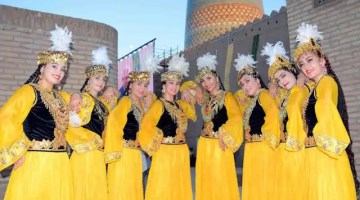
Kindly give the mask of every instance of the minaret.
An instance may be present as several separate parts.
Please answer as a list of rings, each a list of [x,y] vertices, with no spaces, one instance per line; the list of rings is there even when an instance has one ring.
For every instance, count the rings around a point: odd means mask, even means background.
[[[185,34],[185,48],[189,48],[220,35],[232,29],[231,28],[251,22],[256,18],[260,18],[264,15],[262,0],[188,0],[187,7],[186,29]]]

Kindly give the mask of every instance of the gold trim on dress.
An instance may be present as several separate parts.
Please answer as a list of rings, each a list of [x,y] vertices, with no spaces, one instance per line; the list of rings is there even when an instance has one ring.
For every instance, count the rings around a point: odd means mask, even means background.
[[[162,144],[169,144],[167,145],[175,144],[173,145],[180,144],[185,144],[186,142],[185,143],[185,138],[184,134],[177,134],[177,135],[173,137],[171,136],[163,137],[161,143]]]
[[[105,163],[109,163],[119,160],[121,157],[121,152],[111,152],[113,153],[106,154],[105,157]]]
[[[305,148],[317,147],[316,146],[316,142],[315,138],[311,136],[312,137],[306,137],[305,142]]]
[[[204,127],[201,133],[201,136],[207,138],[211,138],[218,139],[219,137],[218,131],[214,132],[213,129],[214,126],[212,121],[209,121],[204,123]]]
[[[97,134],[91,141],[84,143],[71,145],[71,149],[72,147],[74,151],[78,153],[83,153],[97,149],[102,151],[103,149],[103,141]]]
[[[314,135],[315,139],[317,146],[318,146],[325,150],[335,154],[339,155],[345,150],[348,145],[347,143],[337,140],[336,138],[325,135]]]
[[[140,149],[140,144],[138,140],[126,140],[124,138],[122,143],[124,148],[139,149]]]
[[[289,135],[288,134],[286,141],[286,149],[288,149],[292,151],[297,151],[301,150],[302,146],[298,141],[298,140],[293,137]]]
[[[288,136],[287,132],[281,132],[280,135],[280,143],[286,143]]]
[[[0,150],[0,171],[1,171],[6,168],[12,164],[24,154],[30,146],[30,142],[24,134],[23,137],[15,141],[10,147],[4,148]]]
[[[261,142],[265,140],[265,138],[263,134],[253,134],[251,135],[250,133],[246,133],[245,136],[245,141],[246,143],[257,142]]]
[[[54,144],[55,139],[52,141],[43,139],[42,141],[32,140],[31,143],[29,150],[30,151],[44,151],[61,152],[66,152],[65,146],[62,147],[64,148],[55,147]]]

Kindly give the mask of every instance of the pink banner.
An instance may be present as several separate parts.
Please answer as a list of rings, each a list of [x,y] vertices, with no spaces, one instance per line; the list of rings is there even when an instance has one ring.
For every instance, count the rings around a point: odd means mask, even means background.
[[[118,87],[121,94],[122,95],[123,95],[127,86],[128,80],[128,73],[134,70],[141,70],[139,69],[134,69],[134,67],[139,68],[139,66],[144,65],[145,61],[149,56],[153,56],[154,52],[154,42],[152,42],[148,44],[140,48],[140,49],[126,57],[118,61]],[[153,92],[153,76],[151,75],[150,79],[149,90]],[[134,60],[135,58],[135,62],[134,64]],[[133,65],[135,64],[136,66]]]

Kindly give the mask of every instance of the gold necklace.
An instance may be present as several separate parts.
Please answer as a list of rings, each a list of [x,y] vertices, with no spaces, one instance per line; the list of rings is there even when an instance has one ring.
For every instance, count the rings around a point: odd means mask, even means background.
[[[31,84],[40,94],[41,99],[46,108],[49,112],[53,118],[55,123],[54,135],[55,137],[53,143],[53,149],[57,149],[61,146],[66,146],[65,135],[66,130],[67,130],[69,118],[68,117],[68,111],[66,103],[62,96],[55,90],[50,90],[50,91],[44,88],[37,84]]]
[[[180,133],[184,134],[187,129],[187,118],[185,114],[181,109],[182,108],[178,108],[176,103],[167,101],[163,98],[160,98],[165,108],[168,112],[174,122],[178,125],[176,133]]]
[[[213,118],[217,113],[223,107],[225,100],[225,96],[226,92],[222,90],[217,94],[215,95],[209,95],[211,96],[207,97],[201,109],[202,114],[203,118],[204,121],[207,122],[211,121]]]

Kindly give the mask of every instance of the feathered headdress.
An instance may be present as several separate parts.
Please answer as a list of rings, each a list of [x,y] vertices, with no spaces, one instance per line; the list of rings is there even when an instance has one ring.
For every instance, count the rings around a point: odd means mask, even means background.
[[[251,75],[255,77],[258,77],[258,74],[256,70],[255,72],[256,65],[255,67],[256,62],[250,54],[246,55],[242,54],[243,55],[238,54],[238,58],[234,60],[235,64],[234,65],[237,72],[238,70],[238,77],[237,75],[238,82],[239,82],[242,76],[246,74],[249,75]]]
[[[286,55],[286,51],[281,41],[279,41],[274,45],[268,43],[264,46],[262,51],[261,52],[261,56],[269,56],[266,60],[268,65],[269,65],[268,74],[270,81],[274,82],[274,78],[275,74],[279,69],[284,68],[289,69],[287,70],[292,70],[292,68],[289,61],[289,57]]]
[[[321,40],[323,39],[322,32],[319,32],[316,25],[307,24],[303,22],[299,27],[297,30],[297,34],[296,38],[297,46],[295,49],[294,54],[294,58],[296,62],[304,52],[311,51],[319,51],[323,55],[320,45]]]
[[[189,67],[189,63],[187,62],[186,61],[183,55],[179,56],[178,54],[174,55],[173,55],[169,62],[169,64],[168,71],[164,73],[161,74],[161,81],[164,82],[170,80],[181,81],[183,78],[183,76],[188,76]]]
[[[99,48],[92,51],[92,65],[86,68],[85,71],[85,76],[88,78],[95,74],[103,74],[107,76],[108,76],[110,64],[112,63],[108,56],[108,55],[106,47],[102,46],[104,47],[99,47]]]
[[[39,65],[44,64],[50,63],[67,62],[70,55],[72,55],[70,47],[70,45],[72,41],[72,32],[70,32],[67,28],[67,27],[63,28],[59,27],[60,26],[55,25],[55,29],[49,33],[51,34],[50,39],[52,42],[52,44],[48,51],[45,51],[38,54],[37,64]]]
[[[160,67],[159,64],[159,59],[153,56],[153,54],[150,55],[141,60],[140,66],[140,70],[138,71],[131,71],[128,76],[130,82],[143,81],[149,81],[151,73],[153,73],[157,72]]]
[[[216,75],[216,66],[218,63],[216,59],[218,57],[215,55],[211,55],[209,52],[204,55],[198,58],[197,60],[197,64],[199,72],[197,76],[196,75],[196,80],[199,81],[203,76],[207,74],[211,74]]]

